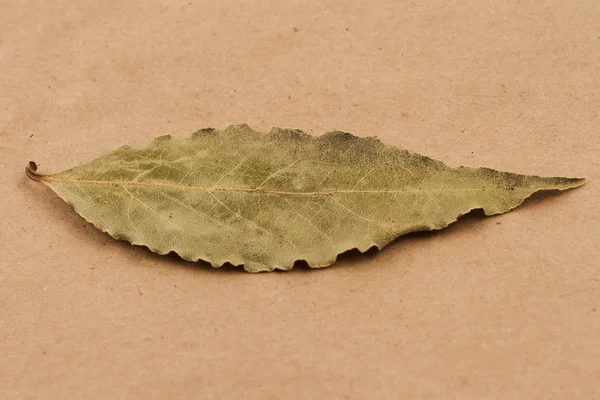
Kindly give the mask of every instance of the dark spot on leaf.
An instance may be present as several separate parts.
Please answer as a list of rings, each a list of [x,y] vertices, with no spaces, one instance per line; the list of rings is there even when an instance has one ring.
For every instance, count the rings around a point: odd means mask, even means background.
[[[153,142],[157,143],[171,140],[172,138],[172,136],[170,135],[162,135],[164,136],[159,136],[155,138]]]

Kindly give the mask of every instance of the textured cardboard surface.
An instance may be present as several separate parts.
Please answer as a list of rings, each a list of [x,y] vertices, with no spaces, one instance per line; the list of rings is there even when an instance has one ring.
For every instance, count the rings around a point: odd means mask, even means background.
[[[600,398],[600,189],[600,72],[600,7],[596,1],[498,2],[400,2],[394,1],[298,2],[260,1],[234,2],[2,2],[0,17],[0,211],[3,225],[0,231],[0,398],[215,398],[351,398]],[[377,135],[382,141],[434,157],[452,165],[486,166],[520,173],[588,177],[585,187],[558,195],[545,192],[511,213],[489,219],[470,215],[444,231],[401,238],[381,252],[345,255],[330,269],[252,275],[231,269],[216,270],[120,243],[90,226],[47,188],[25,178],[24,168],[29,159],[39,162],[41,172],[54,172],[79,164],[124,144],[143,146],[160,134],[185,137],[200,127],[220,127],[243,122],[265,132],[273,126],[298,128],[315,135],[338,129],[362,136]]]

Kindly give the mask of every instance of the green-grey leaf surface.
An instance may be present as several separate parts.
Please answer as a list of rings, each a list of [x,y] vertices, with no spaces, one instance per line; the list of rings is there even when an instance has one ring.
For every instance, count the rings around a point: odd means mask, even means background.
[[[222,131],[210,129],[200,130],[189,139],[179,140],[166,136],[156,138],[148,148],[136,149],[124,146],[87,163],[53,175],[37,174],[34,162],[26,169],[29,176],[48,185],[84,218],[112,236],[163,254],[173,251],[186,260],[204,260],[216,267],[228,262],[252,272],[291,269],[297,260],[305,260],[311,267],[320,268],[333,264],[338,254],[356,248],[363,252],[374,246],[380,249],[401,235],[416,231],[442,229],[473,209],[483,209],[486,215],[503,213],[516,207],[537,190],[566,189],[582,185],[583,179],[518,175],[485,168],[450,168],[441,162],[384,144],[373,138],[359,138],[344,132],[331,132],[319,137],[313,137],[297,130],[275,128],[268,134],[256,132],[246,125],[236,125]]]

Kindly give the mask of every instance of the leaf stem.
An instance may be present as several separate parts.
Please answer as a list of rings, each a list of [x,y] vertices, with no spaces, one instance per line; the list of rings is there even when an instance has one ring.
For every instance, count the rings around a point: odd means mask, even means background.
[[[31,179],[37,182],[40,182],[45,175],[37,173],[37,165],[34,161],[30,161],[26,167],[25,170],[27,176]]]

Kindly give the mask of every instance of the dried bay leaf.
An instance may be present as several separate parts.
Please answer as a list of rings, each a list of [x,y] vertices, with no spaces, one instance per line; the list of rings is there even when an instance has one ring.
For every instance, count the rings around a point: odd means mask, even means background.
[[[145,246],[156,253],[164,254],[174,251],[186,260],[205,260],[217,268],[227,262],[253,272],[291,269],[295,261],[304,260],[313,268],[325,267],[334,263],[338,254],[356,248],[363,252],[374,246],[380,249],[398,237],[410,232],[442,229],[473,209],[483,209],[486,215],[504,213],[516,207],[537,190],[563,190],[583,185],[584,179],[519,175],[485,168],[450,168],[441,162],[384,144],[373,138],[359,138],[343,132],[331,132],[319,137],[313,137],[297,130],[275,128],[268,134],[256,132],[246,125],[237,125],[221,131],[211,129],[199,130],[190,139],[178,140],[165,136],[156,138],[148,148],[136,149],[124,146],[84,164],[53,175],[38,174],[32,161],[26,170],[28,176],[49,186],[84,218],[114,238]]]

